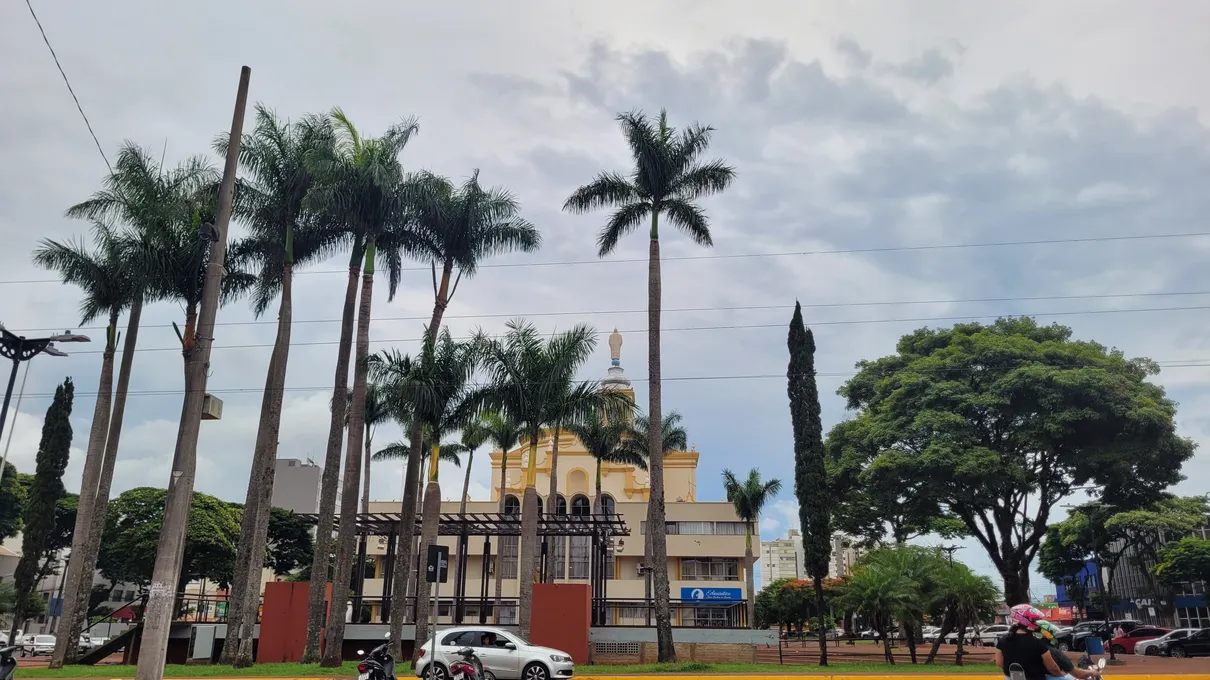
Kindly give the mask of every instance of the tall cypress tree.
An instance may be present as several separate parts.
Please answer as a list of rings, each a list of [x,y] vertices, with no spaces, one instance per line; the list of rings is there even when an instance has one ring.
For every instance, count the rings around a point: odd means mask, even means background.
[[[37,609],[32,601],[42,562],[56,528],[58,502],[65,494],[62,478],[68,462],[72,437],[70,418],[75,388],[68,377],[56,390],[54,399],[46,414],[40,443],[36,458],[36,472],[29,490],[23,513],[24,526],[23,530],[22,555],[14,574],[14,586],[16,594],[10,640],[14,639],[26,618]]]
[[[823,580],[827,576],[831,550],[830,506],[819,399],[814,362],[815,344],[813,334],[804,324],[800,304],[796,302],[796,307],[790,325],[788,339],[789,358],[788,376],[788,391],[794,440],[795,462],[795,492],[799,505],[799,516],[803,541],[806,573],[813,578],[819,624],[820,666],[827,666],[825,611]]]

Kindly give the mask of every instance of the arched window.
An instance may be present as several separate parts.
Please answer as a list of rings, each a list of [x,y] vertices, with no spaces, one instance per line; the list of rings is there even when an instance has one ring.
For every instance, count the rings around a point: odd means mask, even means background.
[[[514,496],[510,495],[505,498],[504,509],[504,515],[520,515],[520,501]]]
[[[568,513],[568,506],[567,499],[562,495],[558,495],[555,514],[559,516],[566,516]]]
[[[537,512],[540,517],[543,513],[543,501],[541,496],[538,496],[537,501]]]
[[[601,511],[603,514],[612,515],[616,514],[616,503],[613,497],[606,495],[602,495],[601,500]]]
[[[574,516],[587,516],[591,515],[591,504],[587,497],[583,495],[577,495],[573,497],[571,505],[571,514]]]

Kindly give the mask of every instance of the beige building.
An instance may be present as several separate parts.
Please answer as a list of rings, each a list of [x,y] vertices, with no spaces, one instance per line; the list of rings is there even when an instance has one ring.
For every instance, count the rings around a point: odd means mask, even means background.
[[[691,446],[689,451],[674,451],[664,455],[665,471],[668,569],[671,599],[687,601],[676,605],[677,624],[687,626],[728,626],[748,595],[744,590],[745,532],[730,503],[698,500],[696,476],[700,453]],[[605,593],[614,623],[641,625],[646,621],[645,576],[642,570],[650,481],[647,473],[630,465],[603,464],[601,471],[602,511],[621,516],[631,535],[616,539],[605,568]],[[572,434],[560,434],[557,466],[558,514],[591,515],[597,462]],[[505,483],[505,513],[519,513],[529,452],[526,444],[508,452],[492,451],[492,498],[467,503],[467,513],[498,514],[501,477]],[[564,537],[548,539],[549,563],[557,583],[590,582],[590,537]],[[492,538],[492,555],[487,566],[489,595],[494,592],[494,569],[503,568],[503,599],[518,597],[518,537]],[[483,537],[470,539],[466,586],[467,608],[466,621],[477,621],[484,566]],[[548,505],[554,441],[551,432],[545,432],[537,451],[537,488],[543,508]],[[366,580],[363,591],[368,605],[381,595],[388,540],[382,537],[370,541],[367,553],[375,564],[375,578]],[[634,395],[619,363],[621,336],[615,332],[610,338],[612,362],[605,385]],[[398,502],[373,502],[371,512],[398,512]],[[441,537],[439,542],[450,547],[451,562],[456,555],[456,537]],[[454,566],[450,566],[450,580],[441,597],[453,596]],[[443,502],[442,513],[458,513],[458,502]],[[511,623],[516,609],[504,609],[501,623]],[[449,607],[443,603],[440,610],[443,619],[449,621]],[[457,484],[461,480],[447,480],[445,484]]]
[[[803,541],[800,531],[796,529],[789,529],[786,537],[760,543],[760,552],[761,586],[786,578],[800,579],[807,578]],[[855,540],[842,534],[835,534],[832,538],[832,546],[827,578],[842,578],[850,573],[862,554]]]

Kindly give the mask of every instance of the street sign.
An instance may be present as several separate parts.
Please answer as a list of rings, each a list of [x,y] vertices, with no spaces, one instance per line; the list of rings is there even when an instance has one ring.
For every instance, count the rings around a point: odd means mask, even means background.
[[[426,576],[426,581],[430,583],[446,583],[448,579],[449,547],[441,545],[434,544],[429,546],[428,553]]]

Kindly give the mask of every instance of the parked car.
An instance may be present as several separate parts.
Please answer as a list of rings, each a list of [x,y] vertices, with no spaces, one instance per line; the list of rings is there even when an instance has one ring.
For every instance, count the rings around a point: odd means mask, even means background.
[[[437,651],[433,652],[431,639],[421,647],[414,669],[417,677],[426,678],[430,664],[436,663],[434,669],[437,680],[450,680],[448,669],[456,651],[464,647],[472,647],[486,670],[500,680],[550,680],[570,678],[574,676],[574,664],[569,654],[559,650],[533,645],[514,634],[497,628],[473,626],[447,629],[437,632]]]
[[[1146,626],[1141,626],[1129,632],[1113,638],[1110,642],[1110,649],[1115,654],[1134,654],[1136,650],[1136,645],[1140,642],[1157,638],[1169,633],[1171,629]]]
[[[969,628],[963,633],[964,645],[979,646],[994,646],[1000,637],[1008,633],[1009,626],[1001,624],[995,624],[984,627]],[[945,637],[944,643],[956,645],[958,640],[958,631],[953,631]]]
[[[1156,649],[1159,655],[1163,655],[1181,658],[1200,656],[1210,656],[1210,628],[1203,628],[1182,639],[1170,640],[1156,644]]]
[[[1141,626],[1141,622],[1130,620],[1120,620],[1116,621],[1110,621],[1107,627],[1104,621],[1088,621],[1077,624],[1069,631],[1056,637],[1056,646],[1063,651],[1085,651],[1085,639],[1093,635],[1097,635],[1108,644],[1112,633],[1117,627],[1121,627],[1124,632],[1128,633]]]
[[[933,642],[940,636],[940,628],[932,626],[927,626],[922,628],[922,639],[927,642]]]
[[[1200,629],[1192,628],[1177,629],[1157,638],[1139,641],[1135,646],[1134,651],[1135,655],[1158,655],[1158,650],[1157,645],[1162,642],[1183,639]]]
[[[56,643],[56,639],[54,635],[28,635],[23,638],[21,654],[24,656],[33,656],[48,655],[52,654]]]
[[[998,643],[1000,638],[1009,632],[1010,626],[1003,624],[996,624],[982,628],[978,633],[977,639],[982,646],[994,646]]]

